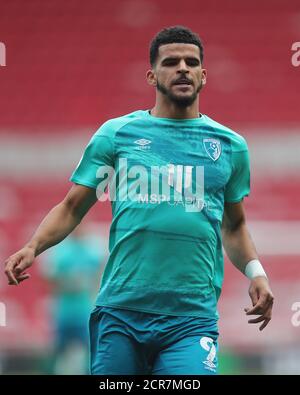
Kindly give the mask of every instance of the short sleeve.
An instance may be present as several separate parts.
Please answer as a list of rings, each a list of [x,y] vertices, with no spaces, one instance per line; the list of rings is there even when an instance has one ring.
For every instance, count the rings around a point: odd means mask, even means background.
[[[250,191],[250,165],[248,148],[244,150],[235,152],[232,152],[232,170],[230,178],[225,188],[225,202],[229,202],[233,203],[241,201],[244,197],[249,195]]]
[[[100,181],[97,175],[98,169],[102,166],[114,167],[114,151],[113,132],[112,128],[104,124],[94,135],[86,147],[84,152],[76,168],[70,178],[72,182],[86,186],[91,187],[96,189]]]

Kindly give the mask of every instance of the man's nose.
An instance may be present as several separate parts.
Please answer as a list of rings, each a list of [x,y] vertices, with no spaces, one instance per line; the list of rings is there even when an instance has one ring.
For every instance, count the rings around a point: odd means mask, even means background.
[[[180,61],[178,65],[178,73],[187,73],[189,71],[186,63],[184,59],[180,60]]]

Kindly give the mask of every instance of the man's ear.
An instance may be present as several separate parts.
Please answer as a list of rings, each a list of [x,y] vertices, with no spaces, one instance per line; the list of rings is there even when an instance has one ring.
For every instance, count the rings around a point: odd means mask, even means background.
[[[156,77],[154,71],[151,69],[152,70],[148,70],[146,74],[146,77],[148,84],[154,87],[156,87],[157,83]]]
[[[202,81],[202,85],[204,86],[206,84],[207,80],[207,71],[208,70],[204,69],[202,71],[202,79],[201,77]]]

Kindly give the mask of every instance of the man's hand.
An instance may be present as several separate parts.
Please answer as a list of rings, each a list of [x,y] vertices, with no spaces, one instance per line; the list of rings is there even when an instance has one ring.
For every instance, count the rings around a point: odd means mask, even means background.
[[[25,247],[20,250],[14,254],[9,257],[5,262],[5,273],[8,279],[8,285],[17,285],[21,282],[29,278],[31,276],[24,271],[31,266],[34,260],[35,256],[34,250],[29,247]]]
[[[250,323],[256,323],[263,322],[259,329],[262,330],[267,326],[271,319],[272,315],[272,309],[273,305],[274,297],[271,291],[267,278],[260,276],[252,279],[249,289],[249,294],[252,301],[253,307],[251,308],[245,308],[246,315],[258,315],[258,317],[247,321]]]

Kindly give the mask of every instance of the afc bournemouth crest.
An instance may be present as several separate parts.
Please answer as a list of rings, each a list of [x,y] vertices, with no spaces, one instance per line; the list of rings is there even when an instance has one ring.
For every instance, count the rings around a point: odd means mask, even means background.
[[[203,142],[205,150],[209,157],[214,161],[215,161],[220,157],[221,153],[221,144],[219,140],[211,138],[205,138],[207,139],[203,139]]]

